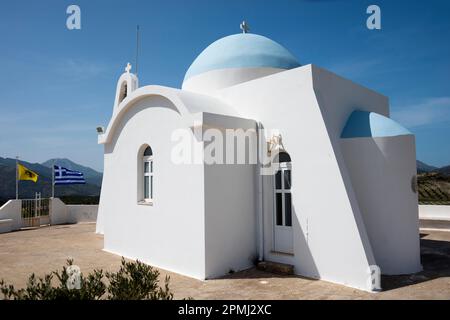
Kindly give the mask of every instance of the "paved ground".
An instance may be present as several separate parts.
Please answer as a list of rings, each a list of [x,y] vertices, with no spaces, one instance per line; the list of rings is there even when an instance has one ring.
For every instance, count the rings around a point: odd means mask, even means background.
[[[450,232],[433,232],[424,232],[421,236],[423,272],[410,276],[384,277],[382,281],[384,292],[372,294],[322,281],[312,280],[294,276],[279,276],[259,271],[254,269],[237,273],[222,279],[200,281],[162,270],[162,276],[171,275],[171,286],[176,298],[191,297],[198,299],[450,299]],[[55,226],[4,234],[0,234],[0,278],[19,287],[25,286],[28,275],[33,272],[38,275],[61,268],[68,257],[72,257],[85,273],[97,268],[112,271],[117,270],[120,263],[120,257],[102,251],[103,237],[94,233],[95,224],[79,224],[77,225]]]

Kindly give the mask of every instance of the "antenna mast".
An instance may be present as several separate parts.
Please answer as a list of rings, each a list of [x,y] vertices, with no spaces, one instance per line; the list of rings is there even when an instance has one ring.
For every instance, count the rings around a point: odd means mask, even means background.
[[[136,50],[135,65],[135,69],[136,77],[138,74],[138,62],[139,54],[140,36],[140,29],[139,25],[137,25],[136,34]]]

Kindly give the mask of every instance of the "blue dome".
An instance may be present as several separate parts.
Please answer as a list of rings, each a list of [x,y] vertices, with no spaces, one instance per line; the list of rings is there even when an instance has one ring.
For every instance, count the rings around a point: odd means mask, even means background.
[[[285,69],[292,69],[301,66],[295,57],[289,51],[279,44],[263,36],[246,33],[242,33],[225,37],[216,41],[210,45],[197,57],[188,70],[185,76],[185,80],[193,76],[210,71],[231,68],[240,68],[263,67]]]
[[[390,118],[384,116],[373,112],[359,111],[354,111],[349,118],[340,138],[351,138],[374,137],[387,137],[405,135],[411,135],[411,132]]]

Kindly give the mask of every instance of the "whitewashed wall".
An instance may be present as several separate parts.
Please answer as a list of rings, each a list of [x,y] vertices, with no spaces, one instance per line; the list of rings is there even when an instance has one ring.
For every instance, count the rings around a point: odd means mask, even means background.
[[[96,222],[97,218],[98,209],[98,205],[67,205],[67,221],[70,223]]]
[[[272,179],[267,176],[265,191],[265,252],[267,260],[289,263],[293,264],[297,274],[318,278],[367,290],[368,269],[375,261],[370,243],[339,145],[340,134],[350,113],[356,108],[373,111],[383,114],[388,114],[387,99],[383,96],[314,66],[308,65],[218,91],[217,96],[240,111],[242,116],[261,121],[266,129],[278,129],[283,138],[283,142],[292,159],[292,180],[294,251],[294,257],[280,256],[272,253],[273,192],[271,187]]]
[[[95,222],[97,217],[98,205],[66,205],[58,198],[54,198],[50,200],[50,217],[41,217],[41,224],[49,224],[54,225],[70,223],[91,222]],[[22,200],[10,200],[0,208],[0,233],[4,233],[23,228],[21,214]]]
[[[341,143],[353,185],[374,253],[376,262],[383,274],[407,274],[421,271],[418,207],[418,195],[413,191],[412,180],[416,175],[415,138],[411,135],[392,137],[342,139]]]
[[[62,224],[66,224],[68,221],[68,210],[66,204],[63,202],[58,198],[53,198],[51,201],[51,224],[55,225]]]
[[[257,67],[255,68],[231,68],[208,71],[192,77],[183,82],[182,89],[185,90],[195,92],[202,94],[213,94],[216,90],[229,87],[234,85],[280,72],[285,71],[284,69],[261,67]]]
[[[14,221],[11,219],[0,219],[0,234],[3,233],[5,233],[13,231],[13,225]]]
[[[421,219],[428,220],[426,219],[435,220],[446,220],[450,221],[450,206],[448,205],[420,205],[419,208],[419,215],[420,219]]]
[[[206,277],[211,278],[226,275],[230,270],[240,271],[254,266],[254,262],[257,257],[257,235],[256,231],[257,223],[256,199],[258,190],[257,183],[257,166],[250,164],[214,164],[205,166],[204,172],[205,194],[205,241]],[[246,130],[253,129],[256,134],[256,121],[237,118],[233,118],[216,115],[205,115],[205,121],[211,124],[215,123],[215,127],[222,128],[221,132],[225,134],[223,129],[241,129]],[[234,147],[234,155],[237,155],[237,144],[228,143],[228,150],[226,138],[224,141],[224,151],[232,152],[231,148]],[[253,142],[257,142],[255,133]],[[247,160],[250,155],[247,149]],[[256,149],[254,155],[256,157]]]
[[[20,229],[22,227],[21,212],[21,200],[10,200],[0,208],[0,220],[13,220],[10,222],[4,224],[2,228],[4,230],[1,232],[7,232]]]
[[[169,100],[155,94],[141,100],[131,106],[127,106],[128,110],[118,121],[111,142],[105,144],[104,173],[99,210],[99,218],[103,221],[105,250],[131,258],[137,258],[149,264],[196,278],[205,279],[204,199],[204,175],[203,164],[178,165],[173,163],[171,157],[172,146],[176,143],[171,141],[173,131],[179,128],[188,129],[176,108]],[[154,205],[142,205],[138,204],[138,165],[139,158],[138,152],[144,144],[150,145],[153,151],[154,161]],[[203,148],[203,143],[195,140],[198,147]]]

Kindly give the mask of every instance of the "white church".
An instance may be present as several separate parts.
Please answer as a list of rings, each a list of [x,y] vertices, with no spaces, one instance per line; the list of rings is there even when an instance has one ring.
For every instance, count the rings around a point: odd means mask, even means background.
[[[104,147],[104,173],[96,232],[104,234],[104,250],[152,265],[201,280],[214,278],[253,267],[256,260],[292,265],[295,274],[370,291],[379,290],[379,273],[387,275],[409,274],[421,271],[416,173],[415,136],[390,118],[388,97],[311,64],[303,65],[285,48],[267,37],[249,33],[244,27],[244,32],[217,40],[200,53],[188,69],[181,89],[155,85],[141,86],[129,66],[118,81],[112,117],[106,129],[100,132],[98,140]],[[225,132],[249,132],[244,143],[245,162],[205,161],[220,154],[235,161],[234,151],[239,152]],[[204,161],[175,161],[180,142],[176,132],[187,132],[190,145]],[[217,133],[225,133],[224,149],[210,147],[218,138]]]

